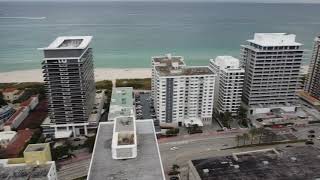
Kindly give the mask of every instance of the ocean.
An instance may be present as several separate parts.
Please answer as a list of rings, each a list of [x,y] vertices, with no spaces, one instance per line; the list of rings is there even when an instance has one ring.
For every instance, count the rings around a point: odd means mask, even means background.
[[[192,65],[207,65],[210,58],[214,58],[219,55],[231,55],[239,58],[240,46],[248,39],[252,39],[254,32],[285,32],[297,34],[297,41],[304,43],[307,50],[312,48],[313,40],[320,30],[320,4],[273,4],[251,3],[225,3],[203,2],[0,2],[0,72],[30,69],[39,69],[41,65],[42,52],[36,49],[46,46],[58,36],[73,35],[93,35],[92,45],[94,53],[95,67],[120,68],[141,68],[150,67],[150,60],[152,56],[161,55],[169,53],[184,56],[187,64]]]

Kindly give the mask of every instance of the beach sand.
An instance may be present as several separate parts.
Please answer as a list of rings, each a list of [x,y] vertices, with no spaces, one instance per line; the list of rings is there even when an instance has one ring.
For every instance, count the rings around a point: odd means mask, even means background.
[[[151,76],[151,68],[130,68],[126,69],[116,68],[96,68],[95,71],[95,79],[96,81],[105,80],[110,80],[123,79],[150,78]],[[35,69],[31,70],[16,71],[6,72],[1,72],[0,75],[0,83],[21,82],[43,82],[42,70],[40,69]],[[304,65],[301,69],[301,73],[303,74],[307,74],[308,70],[308,66]]]
[[[96,68],[95,71],[95,81],[106,80],[125,79],[146,78],[150,78],[151,76],[151,68],[130,68],[126,69],[114,68]],[[31,70],[14,71],[8,72],[1,72],[0,75],[0,83],[21,82],[43,82],[42,70],[40,69],[35,69]]]

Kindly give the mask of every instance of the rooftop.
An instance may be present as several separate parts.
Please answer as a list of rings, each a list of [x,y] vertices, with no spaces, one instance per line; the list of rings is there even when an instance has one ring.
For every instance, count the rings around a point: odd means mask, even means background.
[[[216,179],[214,180],[248,179],[267,179],[271,180],[282,179],[290,179],[313,180],[320,177],[320,164],[318,163],[320,159],[320,150],[317,148],[309,146],[302,146],[298,147],[292,147],[281,149],[275,151],[270,149],[262,151],[260,150],[253,152],[254,151],[240,153],[228,156],[216,157],[205,159],[193,160],[191,161],[199,175],[203,180]]]
[[[185,65],[184,60],[185,59],[181,56],[173,56],[170,54],[168,54],[164,56],[158,56],[152,57],[152,59],[155,63],[160,64],[174,63],[178,63],[180,65]]]
[[[43,143],[41,144],[29,144],[26,148],[24,152],[41,151],[44,151],[46,148],[47,147],[50,145]]]
[[[3,93],[7,93],[14,92],[18,89],[15,88],[7,88],[3,90]]]
[[[92,39],[92,36],[59,36],[61,37],[57,37],[49,46],[44,48],[39,48],[42,50],[52,50],[71,49],[85,49],[90,43]]]
[[[7,164],[7,159],[4,159],[0,160],[0,179],[13,180],[24,180],[28,179],[35,180],[47,180],[47,176],[50,169],[54,162],[49,162],[46,164],[41,165],[37,165],[15,164]]]
[[[160,76],[188,76],[205,75],[211,75],[215,74],[208,68],[210,67],[181,67],[176,69],[171,66],[159,66],[155,67],[157,72],[158,72]]]
[[[136,122],[137,129],[138,149],[138,154],[136,158],[124,160],[116,160],[112,158],[111,147],[112,140],[113,134],[113,122],[106,122],[100,123],[95,144],[94,150],[91,161],[88,176],[88,180],[109,179],[119,179],[142,180],[162,180],[164,179],[161,161],[158,147],[153,126],[152,120],[141,120]]]
[[[248,40],[246,41],[262,46],[301,46],[302,44],[295,41],[296,35],[292,34],[282,33],[255,33],[254,35],[254,39]]]
[[[116,122],[115,131],[116,132],[130,131],[134,131],[134,118],[132,117],[118,117],[115,122]]]
[[[131,87],[120,87],[116,88],[113,88],[112,94],[109,111],[108,118],[110,120],[115,120],[113,119],[119,116],[129,116],[133,115],[133,88]]]
[[[240,69],[240,63],[239,59],[235,58],[231,56],[217,56],[216,59],[209,60],[211,61],[209,62],[216,64],[221,69]]]

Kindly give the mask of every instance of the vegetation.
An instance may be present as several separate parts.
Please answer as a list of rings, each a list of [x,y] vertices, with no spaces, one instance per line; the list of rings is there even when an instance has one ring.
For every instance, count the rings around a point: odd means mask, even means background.
[[[101,91],[102,89],[105,90],[106,101],[103,108],[105,109],[105,113],[108,114],[109,112],[110,100],[111,100],[113,84],[112,81],[108,80],[102,80],[104,81],[100,81],[96,82],[96,89],[98,90],[97,92]],[[106,117],[107,119],[107,116]]]
[[[45,98],[45,88],[43,83],[35,82],[24,82],[22,83],[1,83],[0,85],[0,89],[11,88],[15,88],[19,90],[24,90],[25,92],[22,97],[21,97],[17,100],[12,103],[20,103],[26,100],[31,96],[34,95],[39,94],[39,100],[41,100]]]
[[[151,90],[151,80],[150,78],[147,78],[143,79],[117,79],[116,82],[116,87],[133,87],[134,89],[147,90]]]
[[[166,131],[166,135],[169,136],[177,136],[177,135],[179,132],[179,128],[172,128],[174,129],[169,129]]]
[[[245,127],[248,127],[247,112],[248,111],[245,107],[241,106],[240,106],[237,113],[237,116],[239,124]]]
[[[219,114],[219,118],[221,121],[224,127],[230,128],[230,124],[232,119],[232,116],[230,112],[226,111],[225,113],[221,113]]]
[[[188,128],[187,126],[188,132],[189,134],[202,133],[203,132],[201,128],[201,127],[198,126],[198,124],[194,124],[190,125]]]
[[[69,158],[73,156],[75,156],[75,155],[71,153],[73,147],[72,146],[70,142],[68,142],[64,145],[55,147],[56,148],[51,148],[52,159],[55,161],[60,160],[65,158]]]
[[[263,128],[253,128],[247,133],[242,134],[244,135],[238,135],[236,136],[237,146],[240,146],[240,143],[243,142],[242,145],[246,145],[249,141],[250,139],[250,144],[261,144],[261,140],[264,135],[268,135],[270,134],[265,132],[267,131]],[[271,139],[271,143],[274,139],[274,133],[272,133]]]
[[[3,99],[3,95],[1,91],[0,94],[0,107],[7,105],[6,101]]]
[[[28,143],[29,144],[44,143],[45,139],[42,134],[42,131],[40,129],[36,129],[33,133],[32,137],[31,138]]]
[[[180,166],[176,164],[173,164],[170,171],[169,171],[168,175],[176,175],[180,174],[179,167],[180,169]]]
[[[101,81],[97,81],[96,84],[96,89],[100,90],[102,89],[111,90],[112,92],[112,86],[113,88],[112,81],[108,80],[103,80]]]
[[[87,138],[83,145],[84,147],[88,148],[90,153],[94,152],[93,151],[94,146],[95,142],[96,136],[91,136]]]

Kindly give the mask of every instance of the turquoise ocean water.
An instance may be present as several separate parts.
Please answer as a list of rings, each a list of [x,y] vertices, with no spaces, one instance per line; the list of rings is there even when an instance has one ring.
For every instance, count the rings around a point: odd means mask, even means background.
[[[67,35],[94,35],[93,44],[96,67],[134,68],[145,67],[150,67],[150,57],[167,53],[184,56],[189,65],[206,65],[209,59],[219,55],[232,55],[238,57],[240,46],[247,39],[252,38],[254,32],[285,32],[297,34],[298,41],[304,43],[307,49],[312,48],[312,40],[320,31],[320,4],[270,4],[248,3],[172,2],[0,2],[0,72],[8,71],[40,68],[42,54],[37,48],[47,46],[56,36]]]

